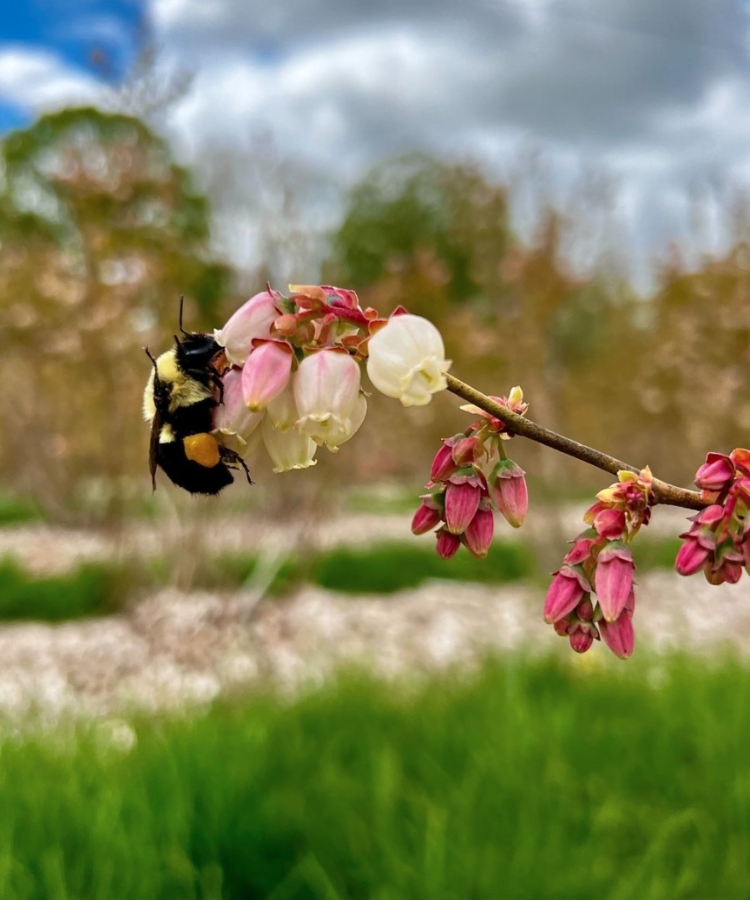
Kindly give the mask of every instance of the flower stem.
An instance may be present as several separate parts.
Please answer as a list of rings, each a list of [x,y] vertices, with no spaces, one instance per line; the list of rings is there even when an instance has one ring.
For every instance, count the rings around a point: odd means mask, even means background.
[[[537,442],[615,475],[621,470],[627,470],[638,473],[640,469],[593,448],[551,431],[516,413],[471,386],[448,374],[447,378],[448,390],[504,422],[510,432]],[[698,510],[703,509],[706,505],[701,499],[699,493],[682,488],[654,478],[654,488],[655,502],[663,504]]]

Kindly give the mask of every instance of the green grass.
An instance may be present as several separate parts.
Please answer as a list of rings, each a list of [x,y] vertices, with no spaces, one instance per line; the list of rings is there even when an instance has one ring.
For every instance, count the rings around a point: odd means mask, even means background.
[[[385,515],[389,514],[402,515],[406,518],[406,525],[410,521],[419,502],[418,497],[426,489],[420,484],[405,486],[400,484],[388,486],[380,484],[373,487],[361,486],[346,493],[344,505],[349,512]]]
[[[640,570],[650,570],[664,568],[674,568],[676,557],[682,543],[678,537],[670,538],[652,538],[647,534],[642,534],[633,544],[633,554],[637,565]]]
[[[284,561],[272,576],[268,596],[283,596],[301,584],[312,583],[327,589],[352,594],[386,594],[418,586],[431,578],[491,584],[505,584],[524,579],[534,579],[542,592],[548,580],[547,573],[542,571],[530,547],[522,541],[495,541],[487,560],[476,561],[463,549],[449,562],[438,558],[434,551],[434,542],[428,539],[420,543],[379,543],[359,548],[340,547],[319,554],[291,558]],[[105,563],[87,564],[68,573],[44,578],[32,576],[11,559],[0,560],[0,620],[22,620],[59,621],[109,613],[118,610],[138,591],[161,587],[179,576],[163,558],[155,557],[145,560],[132,560],[128,563]],[[233,589],[243,585],[255,574],[259,559],[256,554],[233,554],[204,562],[188,588]],[[674,540],[644,541],[637,549],[636,557],[640,571],[672,565],[680,542]]]
[[[13,526],[29,522],[38,521],[43,518],[41,507],[31,499],[0,494],[0,527]]]
[[[54,622],[112,613],[123,604],[127,590],[128,579],[124,571],[114,566],[102,564],[86,564],[69,573],[46,577],[34,577],[24,570],[12,558],[0,559],[0,620],[32,620]]]
[[[420,543],[382,542],[362,547],[339,547],[313,556],[288,560],[280,567],[271,590],[272,594],[279,595],[304,582],[314,583],[327,589],[349,593],[389,593],[417,586],[430,579],[440,579],[490,584],[505,584],[531,577],[546,585],[549,573],[542,570],[531,547],[523,541],[496,540],[486,560],[475,560],[463,549],[449,561],[442,560],[435,554],[434,541],[428,538]],[[680,541],[676,539],[645,540],[634,550],[640,571],[673,567]],[[214,571],[217,578],[220,570],[225,580],[233,585],[240,584],[252,575],[258,559],[254,555],[243,554],[224,558]]]
[[[463,551],[449,561],[441,560],[435,553],[433,540],[420,544],[397,542],[381,542],[362,548],[340,547],[318,554],[287,559],[281,564],[271,586],[270,594],[278,597],[301,583],[312,583],[327,589],[348,593],[389,593],[417,586],[430,578],[501,584],[532,576],[536,568],[534,556],[527,546],[518,542],[495,542],[489,557],[482,562]],[[214,579],[229,586],[240,585],[253,576],[259,558],[251,553],[226,556],[207,571],[205,576],[209,582]]]
[[[257,697],[215,707],[205,719],[141,722],[133,751],[112,748],[96,728],[50,739],[7,738],[0,745],[0,896],[5,900],[249,900],[499,900],[747,900],[750,872],[750,670],[730,661],[716,667],[680,660],[603,667],[514,659],[490,665],[469,680],[448,676],[407,691],[352,676],[291,705]]]
[[[311,581],[328,589],[348,592],[387,593],[416,586],[429,579],[442,579],[488,583],[505,583],[531,576],[536,569],[534,556],[527,546],[519,542],[495,542],[486,560],[476,560],[463,550],[450,560],[443,560],[435,553],[434,538],[420,544],[402,543],[382,543],[362,548],[341,547],[320,555],[311,566]]]

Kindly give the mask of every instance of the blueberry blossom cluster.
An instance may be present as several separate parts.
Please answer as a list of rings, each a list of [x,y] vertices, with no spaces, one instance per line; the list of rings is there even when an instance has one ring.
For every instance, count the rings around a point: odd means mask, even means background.
[[[587,511],[583,520],[590,526],[575,538],[561,568],[555,573],[546,598],[544,611],[545,621],[552,624],[559,635],[568,637],[572,648],[580,654],[589,650],[595,640],[602,638],[607,646],[619,657],[626,658],[634,651],[634,636],[632,620],[635,607],[634,576],[635,563],[629,546],[641,526],[649,524],[653,500],[653,477],[647,467],[639,475],[629,471],[618,472],[619,481],[597,494],[597,501]]]
[[[361,385],[361,368],[365,360],[369,379],[380,392],[400,400],[405,407],[428,404],[434,392],[446,389],[445,374],[449,367],[440,332],[427,320],[399,308],[386,320],[371,308],[362,309],[355,292],[330,286],[291,286],[289,297],[269,287],[242,305],[214,337],[224,350],[225,362],[222,373],[223,401],[215,408],[214,433],[219,441],[245,457],[261,439],[277,473],[314,466],[318,447],[323,446],[334,453],[359,430],[367,413],[367,401]]]
[[[334,453],[357,433],[367,414],[367,396],[362,387],[363,366],[374,388],[408,407],[426,405],[435,393],[447,388],[470,403],[460,408],[476,417],[465,431],[443,439],[411,526],[414,535],[434,531],[438,556],[450,560],[463,545],[474,558],[486,558],[492,545],[496,510],[516,529],[522,525],[529,505],[525,473],[506,453],[507,441],[519,434],[613,473],[623,466],[614,458],[547,430],[525,418],[528,407],[518,386],[502,397],[487,396],[447,373],[450,366],[439,330],[430,322],[400,307],[385,319],[373,308],[362,308],[354,291],[323,285],[291,286],[288,297],[269,287],[246,302],[214,336],[222,350],[210,371],[222,379],[217,388],[212,432],[218,442],[244,458],[261,441],[277,473],[314,466],[319,446]],[[602,491],[583,517],[588,527],[575,538],[547,592],[543,617],[579,654],[587,651],[600,639],[619,657],[627,658],[634,650],[633,616],[635,609],[633,538],[648,523],[656,501],[697,510],[677,557],[676,570],[684,576],[702,571],[710,584],[736,583],[750,563],[750,450],[736,449],[729,456],[711,452],[694,477],[700,494],[653,479],[650,469],[618,471],[619,481]],[[186,443],[206,436],[188,434]]]
[[[701,498],[708,506],[691,519],[692,525],[688,532],[681,535],[683,542],[676,559],[676,569],[679,574],[687,576],[702,571],[710,584],[736,583],[741,578],[743,567],[750,566],[750,451],[738,447],[728,456],[717,453],[709,453],[704,464],[696,471],[695,482],[701,492]]]
[[[427,493],[421,496],[421,503],[412,520],[412,532],[417,536],[436,529],[436,552],[444,559],[450,559],[463,544],[472,556],[481,559],[487,556],[493,539],[494,527],[493,509],[497,509],[513,527],[521,527],[528,508],[528,494],[524,471],[506,455],[504,444],[511,437],[503,421],[472,405],[466,405],[463,410],[481,416],[466,431],[444,439],[432,463]],[[516,414],[524,415],[528,407],[520,387],[514,387],[507,397],[491,398]]]

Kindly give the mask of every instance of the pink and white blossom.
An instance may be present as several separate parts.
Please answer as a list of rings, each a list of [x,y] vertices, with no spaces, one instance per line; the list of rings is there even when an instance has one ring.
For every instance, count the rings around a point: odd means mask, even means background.
[[[259,411],[265,409],[268,404],[282,393],[290,380],[294,355],[291,347],[284,342],[274,341],[263,341],[249,355],[242,369],[242,387],[245,404],[250,411]]]
[[[324,350],[306,357],[300,364],[294,380],[293,392],[299,415],[296,426],[303,434],[334,452],[354,435],[364,420],[367,408],[366,399],[360,394],[360,369],[356,361],[345,352],[336,350]]]
[[[280,315],[276,305],[282,296],[278,292],[266,290],[253,296],[232,315],[223,328],[214,332],[215,339],[224,349],[229,362],[236,365],[242,365],[252,350],[254,339],[270,339],[272,325]]]
[[[263,419],[264,412],[251,412],[245,405],[242,386],[242,370],[233,367],[225,372],[222,379],[223,387],[223,402],[216,407],[214,414],[214,431],[222,444],[229,447],[244,456],[248,453],[251,447],[250,440]]]

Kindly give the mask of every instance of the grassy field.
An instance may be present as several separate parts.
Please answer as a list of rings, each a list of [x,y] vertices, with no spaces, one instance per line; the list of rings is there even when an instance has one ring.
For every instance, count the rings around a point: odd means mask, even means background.
[[[716,665],[676,659],[596,667],[586,659],[569,664],[513,658],[488,664],[478,676],[451,678],[393,689],[353,675],[290,704],[258,696],[215,707],[206,717],[140,722],[132,749],[121,748],[121,735],[100,725],[39,740],[6,736],[0,743],[0,896],[5,900],[247,900],[254,897],[270,900],[516,900],[678,900],[747,900],[750,878],[750,671],[731,661]]]
[[[401,542],[375,543],[365,548],[341,547],[324,552],[291,558],[282,563],[273,575],[269,595],[280,596],[305,583],[344,593],[386,594],[420,585],[430,578],[500,585],[533,578],[543,592],[549,582],[549,575],[539,563],[531,546],[521,541],[497,540],[486,560],[476,560],[463,550],[448,562],[437,557],[431,540],[418,544]],[[52,622],[107,614],[118,610],[140,593],[176,583],[185,588],[235,590],[252,578],[259,561],[256,554],[245,553],[224,557],[203,559],[187,585],[166,561],[158,557],[114,563],[106,562],[89,563],[69,572],[53,576],[36,576],[27,572],[11,558],[0,559],[0,621],[31,620]],[[672,566],[679,546],[678,540],[651,539],[638,548],[639,572]]]

